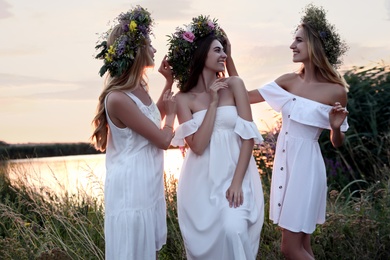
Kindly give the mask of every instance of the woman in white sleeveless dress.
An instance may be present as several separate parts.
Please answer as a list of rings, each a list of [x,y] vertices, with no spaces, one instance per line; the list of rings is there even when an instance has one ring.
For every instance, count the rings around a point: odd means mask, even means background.
[[[224,40],[217,25],[204,17],[197,17],[189,28],[197,28],[192,31],[184,31],[176,33],[170,49],[189,56],[175,56],[174,52],[167,55],[175,75],[177,79],[189,76],[187,81],[179,81],[180,92],[176,96],[178,120],[180,124],[177,128],[172,144],[178,146],[188,144],[189,148],[186,154],[179,178],[177,198],[178,204],[178,219],[185,246],[187,259],[218,260],[248,259],[253,260],[257,257],[264,214],[263,194],[260,177],[252,152],[254,143],[258,144],[263,140],[253,121],[247,94],[243,81],[239,77],[224,78],[219,74],[225,70],[226,54],[221,42]],[[179,68],[184,60],[192,60],[188,75],[181,74]],[[195,49],[185,50],[180,48],[195,45]],[[183,36],[188,38],[183,44],[177,44],[176,40],[182,42]]]
[[[153,102],[148,93],[146,82],[144,77],[145,69],[154,65],[153,57],[156,51],[151,44],[149,36],[152,22],[148,11],[139,6],[117,17],[119,24],[114,27],[105,42],[100,45],[104,49],[97,57],[105,60],[100,74],[107,72],[106,86],[99,98],[98,112],[94,120],[95,130],[92,137],[96,148],[106,152],[105,209],[105,215],[104,228],[106,245],[105,249],[106,259],[113,260],[156,260],[157,252],[165,244],[167,235],[166,218],[166,209],[163,176],[163,150],[169,147],[173,134],[173,126],[175,115],[175,103],[172,99],[171,87],[173,82],[171,72],[165,59],[162,62],[158,72],[163,74],[167,81],[157,105]],[[161,128],[161,118],[166,115],[165,126]]]

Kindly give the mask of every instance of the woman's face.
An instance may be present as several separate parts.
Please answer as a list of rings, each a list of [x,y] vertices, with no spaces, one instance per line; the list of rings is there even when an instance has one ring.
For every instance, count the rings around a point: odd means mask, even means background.
[[[222,45],[218,40],[214,40],[211,44],[208,52],[207,57],[205,64],[205,68],[207,68],[213,71],[217,72],[221,72],[225,71],[225,62],[227,57],[226,53],[225,53]]]
[[[301,26],[297,31],[293,42],[290,46],[290,50],[291,48],[293,52],[293,62],[303,62],[308,60],[309,59],[308,50],[307,39],[305,35],[304,30]]]
[[[154,66],[155,62],[154,64],[154,54],[156,53],[156,49],[153,47],[150,39],[147,40],[147,44],[146,46],[149,58],[147,65],[148,66]]]

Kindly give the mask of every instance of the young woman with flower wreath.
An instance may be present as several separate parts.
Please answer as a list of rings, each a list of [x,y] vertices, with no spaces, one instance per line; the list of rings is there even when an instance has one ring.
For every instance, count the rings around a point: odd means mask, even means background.
[[[166,242],[167,231],[166,220],[166,208],[163,177],[163,150],[169,147],[173,134],[173,125],[176,112],[176,106],[172,96],[171,87],[173,83],[172,73],[165,58],[162,62],[159,71],[166,79],[166,84],[156,105],[149,95],[145,75],[145,69],[154,66],[154,55],[156,51],[151,44],[150,35],[153,22],[149,12],[143,8],[138,6],[118,16],[118,24],[106,35],[106,39],[98,45],[97,49],[103,48],[96,58],[104,60],[104,64],[100,71],[101,76],[107,74],[105,86],[100,96],[96,115],[93,121],[95,129],[92,136],[92,140],[96,148],[102,151],[106,151],[106,176],[104,193],[105,199],[105,218],[104,223],[106,259],[118,260],[123,259],[143,259],[156,260],[157,252]],[[161,128],[161,118],[166,115],[165,126]]]
[[[296,31],[294,40],[290,46],[293,52],[293,62],[302,63],[301,69],[297,72],[284,74],[272,82],[258,89],[249,91],[250,102],[255,103],[265,101],[275,110],[282,113],[282,127],[279,134],[276,147],[272,179],[270,201],[270,219],[282,228],[281,251],[287,259],[314,259],[314,255],[311,247],[310,234],[314,232],[317,224],[323,224],[325,220],[327,189],[326,171],[324,161],[317,141],[324,128],[331,131],[330,140],[335,147],[341,146],[344,139],[344,133],[348,128],[346,107],[347,103],[347,85],[344,79],[336,70],[341,55],[345,53],[347,47],[335,30],[334,26],[328,23],[323,9],[310,4],[305,9],[305,13]],[[233,65],[229,73],[238,75]]]
[[[172,144],[176,146],[184,146],[186,142],[189,147],[182,166],[178,184],[177,198],[178,206],[178,219],[185,246],[187,259],[256,259],[264,216],[264,205],[261,181],[252,153],[254,143],[260,143],[263,139],[253,121],[247,93],[244,83],[239,77],[223,77],[226,59],[232,59],[226,53],[222,43],[226,41],[223,31],[219,27],[216,21],[204,16],[194,17],[187,29],[178,29],[169,39],[168,61],[172,68],[174,77],[178,82],[179,91],[176,95],[177,113],[179,123]]]

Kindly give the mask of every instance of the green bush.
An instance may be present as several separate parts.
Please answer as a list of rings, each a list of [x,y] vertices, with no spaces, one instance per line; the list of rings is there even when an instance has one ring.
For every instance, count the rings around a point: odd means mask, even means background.
[[[333,148],[329,140],[329,131],[325,131],[319,140],[328,170],[329,183],[341,187],[346,185],[351,181],[359,179],[363,179],[371,183],[373,183],[384,178],[380,170],[383,166],[388,165],[390,155],[388,147],[390,142],[390,65],[379,65],[376,67],[369,68],[361,67],[356,67],[346,73],[344,77],[349,85],[348,100],[348,120],[350,127],[346,134],[345,144],[341,147],[337,149]],[[355,188],[360,188],[358,184]]]

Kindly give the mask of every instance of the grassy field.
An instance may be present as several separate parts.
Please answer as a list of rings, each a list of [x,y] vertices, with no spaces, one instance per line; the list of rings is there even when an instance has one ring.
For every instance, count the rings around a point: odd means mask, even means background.
[[[23,171],[18,180],[11,182],[4,166],[0,171],[0,259],[104,259],[104,236],[103,232],[104,206],[100,200],[88,196],[85,192],[81,191],[77,194],[68,194],[64,191],[61,197],[49,189],[37,190],[24,183]],[[329,187],[327,215],[326,224],[318,226],[312,237],[313,248],[317,259],[390,259],[390,181],[388,177],[390,172],[388,166],[381,169],[384,179],[370,184],[363,180],[355,180],[339,190]],[[177,180],[172,178],[166,180],[166,188],[168,235],[167,243],[160,252],[159,259],[185,259],[184,247],[177,220],[176,201],[176,190]],[[280,252],[280,230],[268,221],[270,167],[261,169],[261,176],[264,189],[266,217],[261,235],[258,259],[282,259]],[[264,153],[255,151],[258,163],[265,160]],[[357,184],[362,187],[358,190],[350,188]]]

